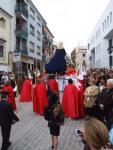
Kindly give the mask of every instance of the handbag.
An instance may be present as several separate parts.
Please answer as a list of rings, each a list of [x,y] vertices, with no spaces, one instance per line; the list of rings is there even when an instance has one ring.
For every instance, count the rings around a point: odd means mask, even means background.
[[[87,95],[85,95],[85,97],[84,104],[85,108],[92,108],[94,106],[96,99],[96,97],[99,91],[99,90],[96,86],[90,87],[92,86],[88,87],[89,88],[85,90],[87,90]]]

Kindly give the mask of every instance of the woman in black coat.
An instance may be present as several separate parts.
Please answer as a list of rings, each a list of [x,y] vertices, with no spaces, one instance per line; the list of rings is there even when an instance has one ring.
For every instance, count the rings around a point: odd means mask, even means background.
[[[46,110],[46,114],[48,119],[45,120],[48,120],[48,126],[50,130],[50,132],[52,143],[51,149],[57,150],[58,144],[58,137],[60,134],[60,127],[62,123],[63,125],[64,121],[64,117],[61,106],[59,99],[59,98],[56,93],[54,93],[50,91],[49,90],[48,101],[48,106]]]

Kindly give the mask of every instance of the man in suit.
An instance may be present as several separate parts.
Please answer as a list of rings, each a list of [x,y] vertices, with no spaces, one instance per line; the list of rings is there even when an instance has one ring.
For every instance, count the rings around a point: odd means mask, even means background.
[[[7,102],[7,101],[9,94],[8,92],[2,91],[0,93],[1,97],[0,106],[0,122],[2,137],[3,138],[1,150],[7,150],[8,148],[11,144],[11,142],[9,141],[11,129],[11,125],[15,122],[20,120],[19,119],[15,114],[13,110],[13,109],[12,105]]]
[[[97,118],[103,122],[107,123],[107,126],[109,126],[109,123],[108,119],[109,121],[109,116],[111,112],[113,109],[113,79],[108,79],[107,82],[107,87],[108,88],[104,89],[103,90],[98,96],[96,102],[96,108],[95,113]]]

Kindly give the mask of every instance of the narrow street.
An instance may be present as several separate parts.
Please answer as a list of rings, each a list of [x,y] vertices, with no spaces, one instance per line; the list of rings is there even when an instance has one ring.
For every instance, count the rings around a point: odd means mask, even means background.
[[[16,123],[12,128],[11,137],[12,144],[9,150],[50,150],[51,145],[50,140],[49,130],[47,126],[47,123],[42,116],[37,115],[32,112],[32,103],[20,103],[22,104],[18,104],[18,113],[20,118],[20,122]],[[61,134],[59,138],[59,150],[81,150],[83,149],[83,145],[80,138],[75,136],[74,129],[80,127],[78,128],[82,127],[84,121],[82,120],[76,120],[66,119],[65,124],[65,125],[61,127]],[[1,133],[0,135],[0,147],[1,145]]]

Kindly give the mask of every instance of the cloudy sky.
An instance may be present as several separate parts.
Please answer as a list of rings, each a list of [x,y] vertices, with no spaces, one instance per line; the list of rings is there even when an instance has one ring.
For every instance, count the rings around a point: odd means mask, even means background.
[[[98,20],[108,4],[110,0],[32,0],[40,12],[47,22],[49,28],[55,37],[55,41],[57,42],[62,41],[64,42],[64,46],[67,52],[70,53],[73,49],[75,47],[79,44],[80,45],[87,45],[87,41],[90,34],[94,28]]]

